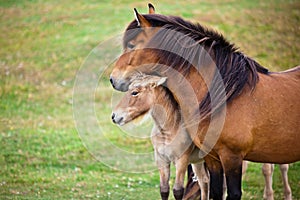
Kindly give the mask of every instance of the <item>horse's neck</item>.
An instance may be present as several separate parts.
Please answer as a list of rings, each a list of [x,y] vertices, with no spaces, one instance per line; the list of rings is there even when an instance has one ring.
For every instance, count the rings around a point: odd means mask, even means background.
[[[185,76],[184,72],[174,73],[173,70],[169,70],[163,75],[168,77],[167,86],[180,106],[182,116],[184,116],[184,119],[192,122],[195,116],[189,116],[193,113],[199,109],[199,105],[206,95],[208,90],[207,86],[211,82],[207,83],[206,79],[212,78],[214,73],[215,72],[207,67],[198,71],[193,66]],[[205,81],[203,75],[205,75]]]
[[[156,88],[155,92],[155,96],[154,105],[152,108],[151,114],[154,121],[156,125],[160,130],[162,133],[167,132],[172,132],[176,131],[179,127],[181,119],[179,107],[172,96],[167,91],[163,86],[161,86]]]

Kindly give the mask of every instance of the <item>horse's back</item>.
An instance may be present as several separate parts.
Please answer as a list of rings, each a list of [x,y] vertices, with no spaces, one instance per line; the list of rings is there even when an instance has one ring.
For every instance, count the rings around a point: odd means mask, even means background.
[[[296,67],[280,72],[284,74],[285,73],[289,74],[290,73],[294,75],[296,75],[300,80],[300,65],[298,66],[296,66]]]
[[[274,77],[284,84],[287,85],[291,84],[293,86],[300,86],[300,65],[295,67],[284,71],[278,72],[273,72],[269,74],[271,75],[269,76]],[[294,90],[296,90],[300,89],[300,87],[295,87]]]
[[[271,84],[271,86],[279,89],[280,91],[281,89],[280,93],[283,93],[285,97],[290,98],[290,101],[287,99],[287,102],[294,101],[299,101],[300,99],[300,66],[296,66],[296,67],[277,73],[271,74],[270,76],[276,79]],[[300,109],[300,106],[298,106],[299,107]]]

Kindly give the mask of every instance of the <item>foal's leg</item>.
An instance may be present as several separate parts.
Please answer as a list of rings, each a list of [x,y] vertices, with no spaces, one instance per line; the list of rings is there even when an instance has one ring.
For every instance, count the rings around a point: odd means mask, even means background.
[[[223,198],[223,184],[224,180],[223,169],[221,164],[220,161],[216,160],[216,158],[213,158],[209,156],[211,155],[207,155],[204,159],[205,159],[205,162],[209,171],[210,177],[210,184],[211,196],[208,198],[211,198],[215,200],[222,200]]]
[[[173,189],[173,193],[176,200],[181,200],[183,199],[184,191],[184,179],[187,168],[189,163],[188,162],[188,157],[186,156],[182,156],[181,158],[175,161],[176,172],[175,183]]]
[[[168,163],[162,159],[156,154],[156,162],[159,169],[160,177],[160,192],[162,200],[168,200],[169,194],[169,187],[170,169],[170,163]]]
[[[272,187],[272,177],[274,169],[274,164],[264,163],[262,167],[262,171],[265,179],[265,184],[263,198],[267,200],[274,200],[274,196],[273,195],[274,193]]]
[[[205,166],[203,161],[198,163],[192,164],[193,170],[197,177],[198,182],[201,192],[201,200],[209,200],[209,188],[210,180],[209,173]]]
[[[285,200],[292,200],[292,192],[290,186],[288,182],[288,171],[289,165],[287,164],[281,164],[279,165],[281,172],[284,188],[284,196]]]
[[[221,158],[222,166],[223,166],[226,179],[227,189],[227,200],[240,200],[242,195],[241,187],[242,179],[242,163],[243,161],[241,156],[233,154],[229,151],[223,151],[220,157]]]

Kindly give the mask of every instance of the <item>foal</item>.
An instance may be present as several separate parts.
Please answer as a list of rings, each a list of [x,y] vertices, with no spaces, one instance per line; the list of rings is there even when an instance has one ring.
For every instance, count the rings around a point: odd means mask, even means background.
[[[140,74],[133,79],[128,91],[113,111],[112,118],[113,122],[119,125],[123,125],[149,112],[154,120],[154,126],[151,133],[151,138],[154,149],[155,160],[160,173],[160,193],[163,200],[168,199],[169,192],[170,165],[173,161],[176,168],[176,174],[175,183],[173,189],[173,193],[176,200],[182,199],[184,192],[184,178],[187,167],[189,163],[194,163],[192,166],[194,171],[198,178],[198,182],[201,190],[201,199],[208,199],[209,183],[209,176],[208,172],[204,166],[203,160],[199,158],[200,151],[193,143],[190,137],[184,128],[179,107],[169,90],[162,85],[166,82],[166,77],[160,77]]]

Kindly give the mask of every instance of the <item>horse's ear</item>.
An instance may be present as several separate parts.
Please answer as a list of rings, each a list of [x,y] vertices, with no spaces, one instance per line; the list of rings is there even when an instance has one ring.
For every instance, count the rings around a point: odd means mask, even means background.
[[[155,14],[155,10],[154,6],[150,3],[148,3],[149,13],[150,14]]]
[[[135,17],[139,27],[145,28],[146,27],[151,27],[151,23],[147,20],[146,21],[145,17],[138,13],[138,12],[135,7],[134,10]]]

